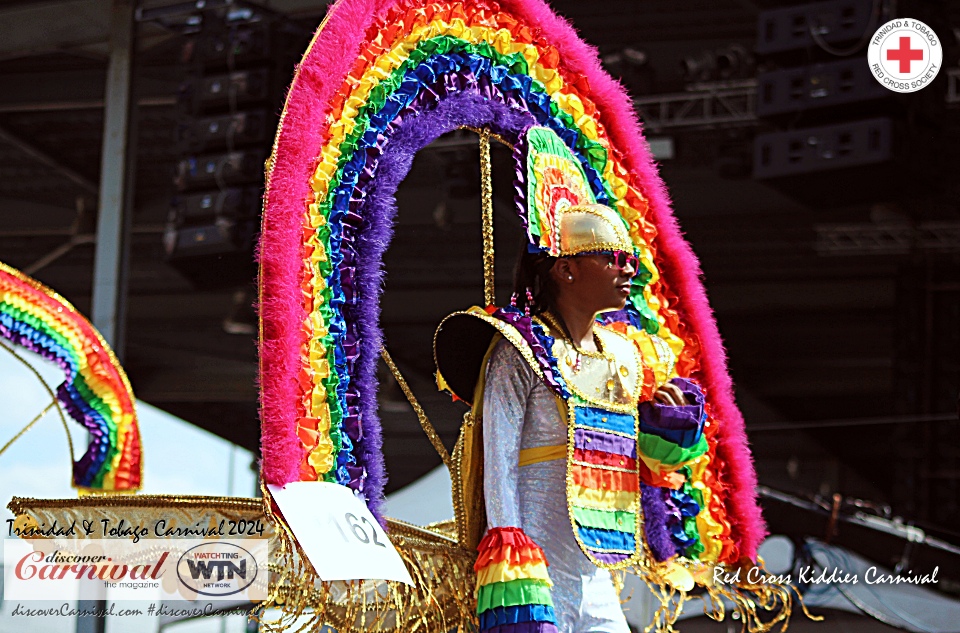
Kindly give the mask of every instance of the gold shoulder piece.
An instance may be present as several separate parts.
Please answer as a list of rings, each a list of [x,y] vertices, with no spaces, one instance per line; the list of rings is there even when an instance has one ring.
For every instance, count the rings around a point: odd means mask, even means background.
[[[490,315],[482,308],[475,306],[467,310],[453,313],[443,319],[434,334],[434,357],[437,369],[449,391],[457,398],[472,405],[476,385],[478,381],[483,359],[495,334],[499,333],[516,348],[541,381],[545,377],[530,346],[517,329],[508,323]]]

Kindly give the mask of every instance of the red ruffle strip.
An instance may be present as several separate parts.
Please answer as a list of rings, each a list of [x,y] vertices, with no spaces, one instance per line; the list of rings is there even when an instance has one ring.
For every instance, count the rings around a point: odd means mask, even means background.
[[[603,451],[588,450],[577,448],[574,452],[574,458],[576,461],[585,462],[589,464],[608,466],[630,470],[636,469],[637,461],[633,458]]]
[[[571,468],[571,475],[574,483],[583,487],[595,490],[606,490],[630,492],[637,492],[639,488],[639,479],[635,473],[631,473],[594,468],[574,464]]]
[[[532,562],[546,562],[545,556],[541,548],[525,534],[521,528],[513,527],[498,527],[489,529],[477,547],[479,555],[474,567],[474,571],[479,571],[485,567],[506,561],[512,566],[517,566]]]

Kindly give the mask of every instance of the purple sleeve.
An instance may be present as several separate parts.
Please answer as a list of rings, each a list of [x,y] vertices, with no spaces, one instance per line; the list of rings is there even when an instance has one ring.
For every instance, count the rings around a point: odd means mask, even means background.
[[[679,406],[666,405],[651,401],[641,403],[639,408],[641,432],[655,435],[672,442],[683,448],[688,448],[700,441],[706,416],[704,409],[704,396],[698,384],[692,380],[680,377],[671,379],[671,383],[680,388],[688,404]]]

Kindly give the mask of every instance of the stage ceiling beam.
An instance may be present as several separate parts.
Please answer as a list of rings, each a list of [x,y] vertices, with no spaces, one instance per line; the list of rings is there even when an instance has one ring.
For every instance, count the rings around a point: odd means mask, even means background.
[[[131,111],[130,102],[135,29],[133,0],[114,0],[113,4],[110,41],[110,60],[107,73],[98,216],[92,299],[92,321],[105,339],[110,343],[121,362],[123,357],[123,315],[126,291],[126,275],[132,199],[131,161],[135,154],[132,150],[131,132],[135,127],[130,125]]]

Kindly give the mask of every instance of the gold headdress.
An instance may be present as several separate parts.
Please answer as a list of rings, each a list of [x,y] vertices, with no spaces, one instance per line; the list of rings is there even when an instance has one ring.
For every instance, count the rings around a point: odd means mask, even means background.
[[[559,249],[558,256],[569,256],[587,252],[624,250],[633,253],[634,247],[626,228],[618,213],[607,206],[599,204],[588,204],[568,207],[560,211],[558,221],[558,235]]]

